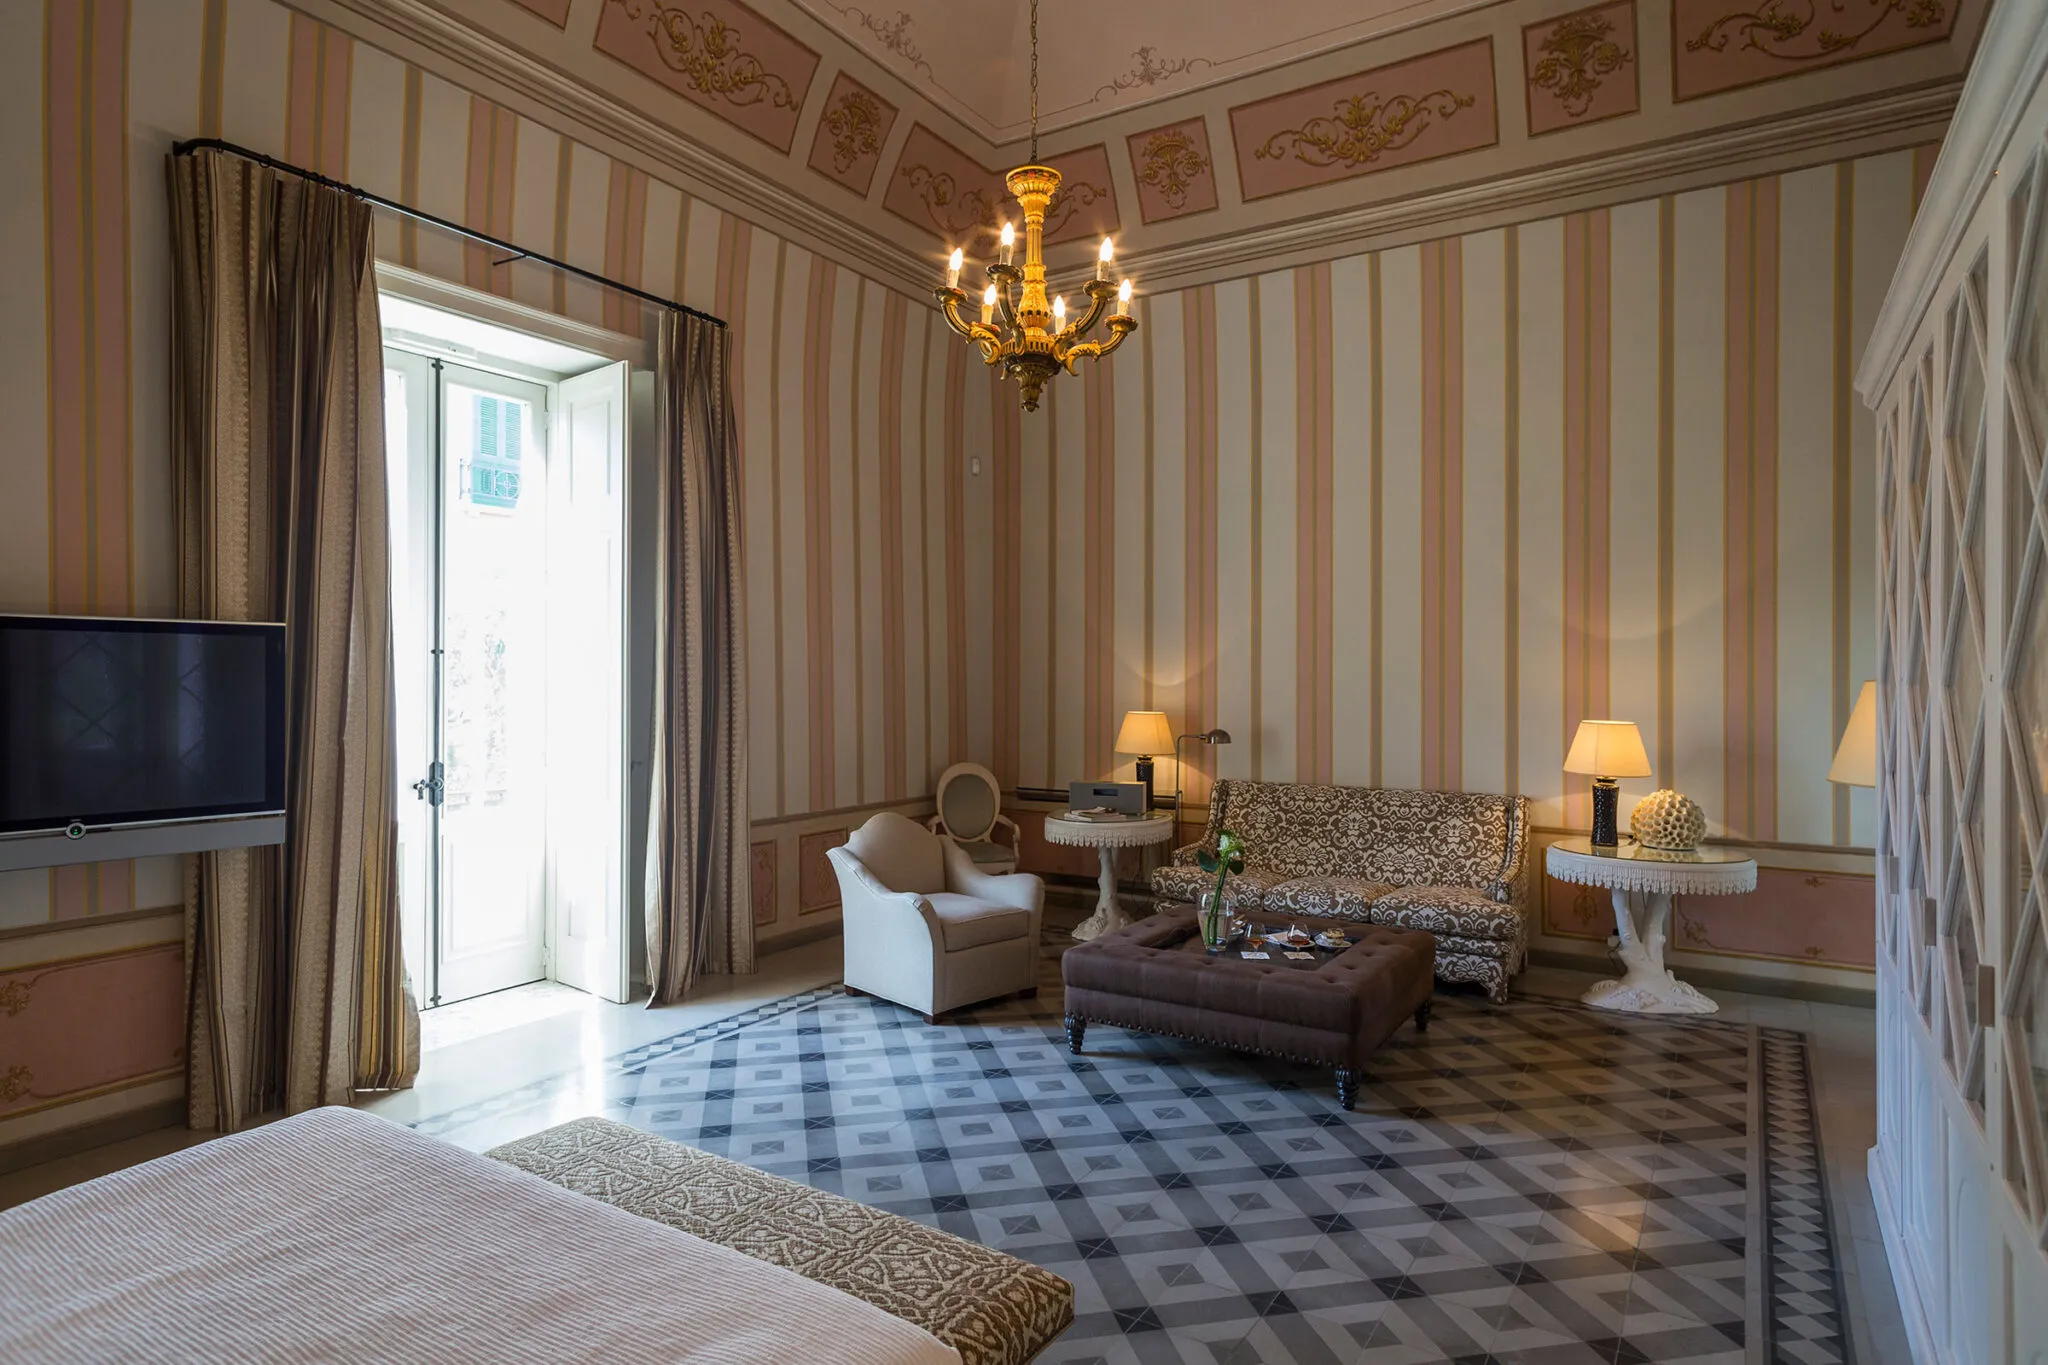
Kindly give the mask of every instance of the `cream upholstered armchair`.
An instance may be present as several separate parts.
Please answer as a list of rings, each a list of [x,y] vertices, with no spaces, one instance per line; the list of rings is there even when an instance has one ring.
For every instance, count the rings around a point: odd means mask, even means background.
[[[842,892],[846,992],[869,994],[906,1006],[933,1022],[940,1013],[1009,993],[1035,994],[1043,887],[1038,877],[1028,874],[990,875],[979,870],[966,851],[900,814],[883,811],[855,831],[845,845],[828,851]]]

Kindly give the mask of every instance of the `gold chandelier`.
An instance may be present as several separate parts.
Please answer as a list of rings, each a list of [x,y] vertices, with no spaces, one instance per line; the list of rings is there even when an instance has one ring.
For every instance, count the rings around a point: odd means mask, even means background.
[[[1094,278],[1083,285],[1091,304],[1079,320],[1069,326],[1063,296],[1048,297],[1042,240],[1045,216],[1062,180],[1056,169],[1036,163],[1038,86],[1037,21],[1038,0],[1030,0],[1030,155],[1032,163],[1008,171],[1005,184],[1021,206],[1025,225],[1024,262],[1020,271],[1013,263],[1015,235],[1012,223],[1002,224],[999,260],[985,267],[990,281],[982,296],[979,322],[969,322],[961,311],[969,296],[958,286],[965,253],[956,247],[948,260],[948,284],[934,293],[951,328],[978,347],[985,362],[1019,382],[1025,410],[1036,410],[1044,384],[1061,368],[1078,375],[1078,361],[1112,352],[1138,324],[1129,311],[1133,283],[1126,277],[1119,286],[1108,279],[1114,246],[1107,236],[1102,241]],[[1108,341],[1085,340],[1114,298],[1117,310],[1107,318]]]

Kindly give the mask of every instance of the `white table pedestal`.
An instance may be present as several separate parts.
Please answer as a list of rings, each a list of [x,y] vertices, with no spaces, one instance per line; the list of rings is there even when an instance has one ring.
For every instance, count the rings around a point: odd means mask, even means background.
[[[1172,816],[1149,816],[1119,821],[1078,819],[1056,812],[1045,817],[1045,836],[1050,843],[1095,848],[1099,854],[1098,895],[1095,911],[1071,932],[1074,939],[1085,942],[1132,923],[1132,918],[1121,906],[1117,891],[1117,860],[1120,849],[1166,842],[1172,838],[1174,823]]]
[[[1582,996],[1582,1002],[1592,1007],[1636,1013],[1702,1015],[1718,1012],[1718,1003],[1675,976],[1664,964],[1675,895],[1739,894],[1755,889],[1756,865],[1749,856],[1714,846],[1686,852],[1658,850],[1631,843],[1615,848],[1594,848],[1585,837],[1572,837],[1553,844],[1546,853],[1546,871],[1558,880],[1609,890],[1617,932],[1608,942],[1623,967],[1623,977],[1598,982]]]
[[[1688,983],[1679,980],[1663,963],[1673,897],[1663,893],[1639,893],[1616,889],[1611,891],[1618,935],[1609,942],[1624,966],[1625,976],[1596,983],[1582,997],[1583,1003],[1600,1008],[1641,1013],[1676,1014],[1711,1014],[1718,1011],[1718,1004]]]
[[[1071,932],[1076,941],[1089,941],[1104,933],[1127,926],[1133,919],[1121,906],[1117,890],[1117,862],[1119,850],[1103,845],[1099,850],[1098,897],[1095,910]]]

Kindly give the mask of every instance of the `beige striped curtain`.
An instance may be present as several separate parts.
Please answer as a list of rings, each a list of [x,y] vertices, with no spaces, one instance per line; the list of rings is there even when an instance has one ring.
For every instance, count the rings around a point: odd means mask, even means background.
[[[675,310],[661,317],[656,393],[660,473],[658,495],[655,721],[646,879],[648,969],[654,1007],[681,999],[702,972],[751,972],[755,963],[749,865],[739,453],[730,381],[730,336],[724,327]]]
[[[170,160],[175,290],[171,414],[181,611],[188,617],[286,622],[289,836],[282,847],[198,855],[188,873],[186,902],[189,1027],[189,1120],[193,1128],[231,1130],[268,1111],[348,1102],[355,1091],[409,1086],[418,1066],[418,1022],[400,958],[393,778],[395,763],[380,326],[372,261],[372,210],[351,196],[211,150]]]

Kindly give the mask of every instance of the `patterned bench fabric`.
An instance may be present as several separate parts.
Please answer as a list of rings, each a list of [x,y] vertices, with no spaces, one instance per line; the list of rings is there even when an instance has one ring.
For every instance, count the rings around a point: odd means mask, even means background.
[[[1262,867],[1247,867],[1245,871],[1228,879],[1225,892],[1226,908],[1236,912],[1248,912],[1261,908],[1267,893],[1289,879],[1285,874]],[[1193,865],[1177,864],[1158,868],[1153,875],[1153,891],[1161,898],[1178,902],[1197,903],[1197,895],[1212,888],[1215,877]]]
[[[586,1117],[497,1148],[486,1154],[576,1192],[796,1272],[919,1326],[959,1353],[965,1365],[1022,1365],[1072,1324],[1075,1302],[1071,1283],[1049,1271],[934,1228],[606,1120]]]
[[[1303,915],[1370,921],[1373,902],[1400,889],[1386,882],[1354,877],[1321,876],[1299,878],[1276,885],[1264,897],[1263,908],[1270,911],[1282,910]]]
[[[1499,1002],[1526,955],[1525,907],[1531,881],[1527,857],[1529,810],[1524,796],[1225,780],[1215,782],[1203,842],[1174,850],[1170,864],[1154,872],[1153,889],[1164,899],[1189,900],[1210,881],[1195,869],[1196,854],[1227,827],[1244,839],[1249,866],[1228,894],[1232,909],[1324,914],[1425,929],[1439,937],[1438,974],[1441,979],[1478,982]],[[1362,914],[1357,904],[1361,892],[1377,886],[1382,892]],[[1255,891],[1262,899],[1256,908],[1248,902]],[[1383,912],[1377,902],[1393,897]]]
[[[1369,918],[1373,923],[1427,931],[1434,935],[1498,941],[1511,940],[1523,934],[1523,918],[1518,907],[1498,903],[1485,893],[1466,887],[1434,885],[1415,885],[1392,891],[1372,901]]]

